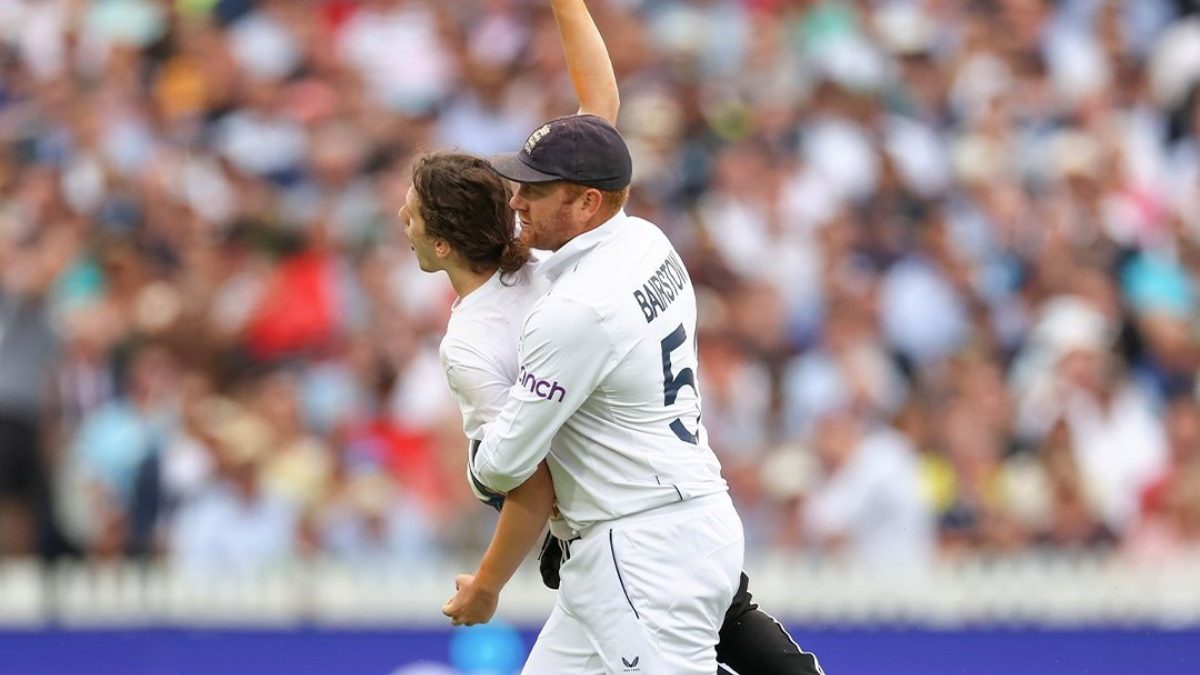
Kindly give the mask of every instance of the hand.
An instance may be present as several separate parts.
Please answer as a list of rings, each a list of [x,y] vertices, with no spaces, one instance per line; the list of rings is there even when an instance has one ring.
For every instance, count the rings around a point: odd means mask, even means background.
[[[485,587],[477,581],[475,575],[460,575],[455,578],[456,593],[442,608],[443,614],[451,618],[451,625],[465,625],[470,626],[488,622],[494,616],[498,603],[498,592]]]

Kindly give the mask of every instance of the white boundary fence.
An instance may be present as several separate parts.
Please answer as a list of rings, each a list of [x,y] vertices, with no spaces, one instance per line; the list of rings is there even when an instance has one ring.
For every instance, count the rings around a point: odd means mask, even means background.
[[[940,563],[925,573],[903,574],[801,558],[759,558],[750,568],[752,592],[765,609],[784,620],[816,624],[917,624],[948,627],[966,625],[1145,625],[1169,628],[1200,626],[1200,557],[1152,565],[1136,564],[1119,557],[1027,557]],[[0,563],[0,627],[31,628],[50,624],[75,627],[178,625],[236,627],[288,627],[300,622],[329,627],[379,626],[429,627],[446,625],[439,608],[452,592],[454,575],[473,568],[467,560],[421,569],[358,569],[326,563],[296,565],[251,578],[230,576],[202,577],[164,566],[86,566],[65,564],[46,569],[32,563]],[[531,561],[502,594],[499,616],[517,624],[538,626],[553,606],[554,593],[542,586]]]

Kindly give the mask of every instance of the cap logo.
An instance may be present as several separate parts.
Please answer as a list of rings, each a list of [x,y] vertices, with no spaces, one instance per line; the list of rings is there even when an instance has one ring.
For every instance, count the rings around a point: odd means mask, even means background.
[[[523,149],[526,154],[531,154],[538,143],[549,133],[551,128],[550,124],[546,124],[536,130],[530,135],[525,144]]]

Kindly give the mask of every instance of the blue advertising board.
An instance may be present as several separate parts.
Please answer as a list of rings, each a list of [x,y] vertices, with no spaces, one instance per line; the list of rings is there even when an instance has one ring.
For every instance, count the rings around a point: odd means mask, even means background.
[[[455,673],[501,675],[516,672],[537,631],[488,626],[465,629],[380,629],[200,630],[179,628],[0,630],[0,673],[6,675],[448,675]],[[1200,629],[1177,630],[1123,628],[1057,629],[1021,628],[967,628],[948,630],[885,627],[819,628],[793,626],[793,632],[805,647],[817,653],[829,675],[1200,675]]]

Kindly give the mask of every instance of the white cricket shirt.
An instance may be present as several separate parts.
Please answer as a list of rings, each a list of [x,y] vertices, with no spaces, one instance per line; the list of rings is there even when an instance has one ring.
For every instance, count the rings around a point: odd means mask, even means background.
[[[521,332],[518,375],[496,420],[488,426],[470,467],[475,479],[502,493],[523,484],[545,457],[553,478],[558,509],[576,531],[591,524],[645,511],[662,505],[728,490],[701,424],[695,341],[696,303],[691,281],[673,246],[656,226],[622,212],[600,227],[575,238],[540,263],[538,271],[551,286],[533,306]]]
[[[480,287],[454,303],[446,331],[439,348],[439,355],[452,394],[462,413],[464,434],[471,440],[482,440],[483,425],[495,419],[501,409],[518,374],[517,351],[523,324],[535,301],[544,293],[546,286],[533,272],[537,264],[531,263],[514,273],[502,276],[499,271]]]

